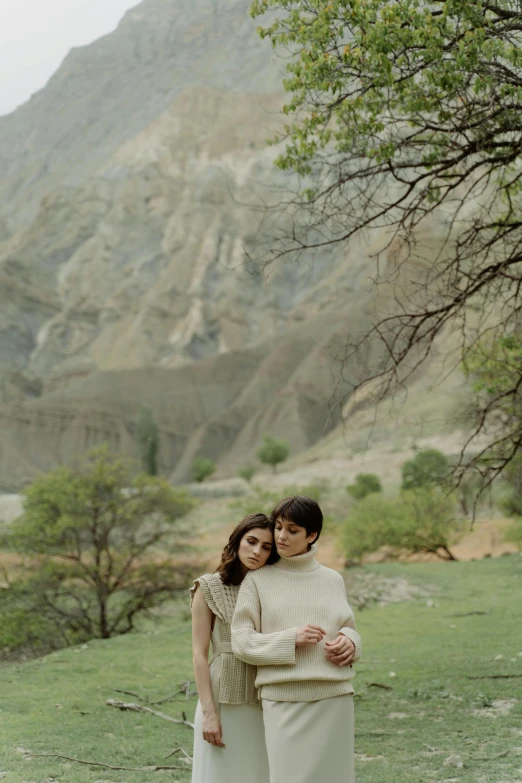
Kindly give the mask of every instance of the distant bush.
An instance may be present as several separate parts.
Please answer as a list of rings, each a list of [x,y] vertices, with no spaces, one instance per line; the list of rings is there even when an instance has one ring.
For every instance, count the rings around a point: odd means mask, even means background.
[[[216,466],[213,460],[206,458],[196,458],[192,465],[192,477],[194,481],[201,483],[215,472]]]
[[[456,517],[456,500],[435,488],[429,488],[421,490],[403,492],[400,497],[393,499],[386,499],[377,494],[372,494],[363,499],[354,507],[342,528],[342,543],[347,557],[351,559],[360,559],[363,555],[372,553],[383,547],[387,547],[390,557],[397,557],[401,552],[420,553],[432,553],[443,559],[456,559],[450,548],[457,538],[461,529],[461,521]]]
[[[419,489],[426,487],[440,485],[445,482],[448,476],[450,466],[448,458],[441,452],[432,448],[419,451],[412,460],[407,461],[402,467],[402,489],[407,490]]]
[[[277,466],[288,458],[290,451],[289,445],[286,441],[280,440],[269,435],[265,435],[263,442],[257,452],[257,456],[260,461],[265,464],[271,465],[274,472],[277,472]]]
[[[379,478],[377,475],[369,473],[365,473],[356,475],[354,483],[346,487],[346,490],[350,496],[356,500],[361,500],[373,493],[378,493],[382,492],[382,486]]]
[[[251,465],[246,465],[240,469],[238,475],[249,483],[250,483],[253,477],[257,471],[256,467]]]
[[[132,631],[136,616],[170,598],[173,592],[186,586],[188,575],[174,566],[170,557],[158,557],[158,545],[173,546],[188,534],[178,522],[197,502],[189,496],[174,489],[164,480],[144,474],[134,475],[131,464],[110,455],[105,447],[88,453],[77,469],[60,468],[40,477],[24,491],[23,515],[11,524],[6,536],[7,545],[21,556],[20,565],[11,577],[11,584],[0,592],[0,648],[23,649],[28,646],[35,651],[94,638],[108,638]]]

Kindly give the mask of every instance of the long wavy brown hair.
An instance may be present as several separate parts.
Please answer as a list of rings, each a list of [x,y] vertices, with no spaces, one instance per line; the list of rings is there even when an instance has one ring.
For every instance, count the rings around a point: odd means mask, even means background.
[[[264,513],[255,513],[245,517],[236,527],[230,536],[227,544],[224,548],[221,557],[221,561],[217,570],[221,577],[222,582],[226,585],[239,585],[243,578],[238,553],[241,540],[248,532],[256,528],[267,529],[273,532],[274,526],[270,519]],[[273,563],[280,558],[273,543],[272,551],[267,561],[267,565]]]

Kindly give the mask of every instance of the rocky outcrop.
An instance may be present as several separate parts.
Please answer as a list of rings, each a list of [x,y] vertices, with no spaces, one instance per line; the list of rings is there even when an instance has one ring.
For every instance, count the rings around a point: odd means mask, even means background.
[[[219,461],[223,471],[234,472],[247,461],[252,461],[264,433],[271,432],[287,439],[295,453],[315,442],[339,422],[338,412],[330,410],[332,400],[332,376],[336,371],[336,352],[351,324],[344,316],[318,315],[305,325],[289,329],[283,339],[275,337],[243,351],[229,351],[224,354],[174,368],[154,368],[94,373],[62,389],[0,411],[0,489],[9,492],[32,480],[38,472],[60,464],[69,464],[89,448],[105,441],[115,451],[138,460],[136,428],[143,407],[150,408],[160,431],[160,471],[178,481],[187,480],[194,457],[204,454]],[[359,321],[363,314],[354,310],[351,318]],[[348,384],[340,384],[338,394],[346,393]]]

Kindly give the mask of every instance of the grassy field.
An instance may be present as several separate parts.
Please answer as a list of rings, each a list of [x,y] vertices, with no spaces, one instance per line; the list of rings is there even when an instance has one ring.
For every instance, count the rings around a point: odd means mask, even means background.
[[[357,783],[428,783],[436,781],[459,783],[522,783],[522,556],[511,556],[468,563],[385,565],[365,568],[389,578],[400,577],[430,588],[432,598],[372,608],[359,612],[358,623],[365,642],[365,655],[356,679],[357,741]],[[178,745],[191,751],[192,730],[143,714],[118,711],[104,704],[109,697],[135,702],[137,698],[116,693],[116,689],[135,691],[152,702],[175,691],[177,683],[191,678],[190,623],[186,609],[173,607],[172,612],[144,625],[140,633],[54,653],[40,660],[0,669],[0,779],[10,783],[102,783],[110,781],[149,783],[154,780],[189,781],[191,772],[183,769],[160,772],[117,771],[51,758],[36,757],[36,753],[53,753],[127,767],[180,763],[176,756],[163,760]],[[177,699],[155,708],[178,717],[184,709],[192,719],[196,700]]]

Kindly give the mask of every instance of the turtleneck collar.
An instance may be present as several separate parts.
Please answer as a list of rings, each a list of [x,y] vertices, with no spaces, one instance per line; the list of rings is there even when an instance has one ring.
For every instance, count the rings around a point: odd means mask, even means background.
[[[300,555],[296,555],[291,557],[285,557],[281,556],[279,560],[274,565],[277,567],[287,571],[300,572],[312,571],[320,567],[320,565],[315,559],[317,552],[317,547],[314,543],[310,550]]]

